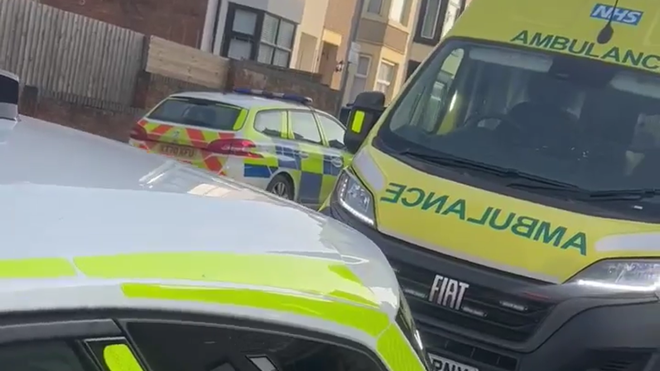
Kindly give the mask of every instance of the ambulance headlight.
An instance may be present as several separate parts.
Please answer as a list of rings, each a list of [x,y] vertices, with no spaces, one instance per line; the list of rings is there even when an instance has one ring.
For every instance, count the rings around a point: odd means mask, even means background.
[[[345,169],[340,175],[335,190],[335,196],[337,201],[342,208],[361,221],[371,226],[375,225],[374,218],[374,204],[372,195],[355,176]]]
[[[626,291],[647,292],[652,292],[660,289],[660,260],[650,259],[613,259],[611,260],[604,260],[596,263],[582,271],[569,281],[569,283],[597,288]]]

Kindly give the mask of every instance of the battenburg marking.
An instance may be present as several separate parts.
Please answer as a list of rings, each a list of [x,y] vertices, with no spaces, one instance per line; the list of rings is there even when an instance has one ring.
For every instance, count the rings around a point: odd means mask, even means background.
[[[615,46],[607,46],[599,45],[592,41],[574,39],[558,35],[546,34],[524,30],[514,36],[510,41],[512,43],[555,51],[564,52],[578,56],[599,59],[603,61],[626,65],[653,71],[660,69],[660,56],[655,54],[640,52]]]
[[[452,198],[448,195],[395,183],[389,183],[379,201],[397,204],[410,208],[415,208],[444,217],[455,218],[464,222],[485,227],[495,231],[511,233],[519,237],[535,241],[564,250],[576,251],[585,257],[587,253],[587,235],[581,231],[571,231],[566,226],[554,225],[544,220],[490,206],[483,208],[470,207],[468,200],[460,198]]]

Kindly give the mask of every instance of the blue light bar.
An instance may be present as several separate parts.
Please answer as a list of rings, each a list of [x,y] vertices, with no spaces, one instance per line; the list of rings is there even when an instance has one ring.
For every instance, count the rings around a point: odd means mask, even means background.
[[[294,102],[302,104],[311,104],[314,102],[311,98],[300,95],[287,93],[281,93],[271,92],[263,90],[244,88],[235,88],[233,91],[234,93],[241,94],[264,97],[264,98],[285,100]]]

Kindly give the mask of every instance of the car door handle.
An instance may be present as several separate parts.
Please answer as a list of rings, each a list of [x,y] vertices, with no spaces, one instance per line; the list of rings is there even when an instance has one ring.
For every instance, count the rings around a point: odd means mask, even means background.
[[[333,157],[331,161],[332,165],[336,167],[343,167],[343,163],[344,163],[342,158],[340,157]]]
[[[309,156],[309,154],[305,152],[302,152],[302,150],[299,154],[300,158],[308,158]]]

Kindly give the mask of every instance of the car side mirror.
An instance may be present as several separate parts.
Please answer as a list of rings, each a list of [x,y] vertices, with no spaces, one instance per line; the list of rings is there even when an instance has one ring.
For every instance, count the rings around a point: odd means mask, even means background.
[[[347,122],[347,129],[344,135],[344,143],[348,151],[353,154],[357,152],[369,133],[380,117],[384,110],[385,96],[382,92],[372,91],[360,93],[357,97],[351,107]]]

